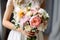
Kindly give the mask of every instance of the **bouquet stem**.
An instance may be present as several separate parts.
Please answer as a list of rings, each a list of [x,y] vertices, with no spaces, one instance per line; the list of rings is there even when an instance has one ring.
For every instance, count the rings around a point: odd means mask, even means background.
[[[36,36],[32,36],[34,37],[27,38],[27,40],[36,40]]]

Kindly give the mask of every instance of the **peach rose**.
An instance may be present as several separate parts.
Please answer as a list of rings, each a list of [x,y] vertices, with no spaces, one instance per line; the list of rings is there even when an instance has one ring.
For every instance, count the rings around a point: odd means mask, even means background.
[[[41,21],[41,20],[38,16],[34,16],[30,19],[29,23],[30,21],[30,26],[36,28],[34,27],[38,27],[40,25]]]

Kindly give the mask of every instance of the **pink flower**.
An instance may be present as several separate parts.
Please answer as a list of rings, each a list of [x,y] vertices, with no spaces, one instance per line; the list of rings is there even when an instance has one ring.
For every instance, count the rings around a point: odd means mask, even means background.
[[[35,8],[32,8],[31,11],[34,15],[38,12],[37,11]]]
[[[41,20],[38,16],[34,16],[30,19],[29,23],[30,21],[30,26],[34,28],[39,26],[41,22]]]
[[[28,21],[29,21],[30,18],[26,16],[24,16],[20,21],[20,25],[22,25],[22,26]]]

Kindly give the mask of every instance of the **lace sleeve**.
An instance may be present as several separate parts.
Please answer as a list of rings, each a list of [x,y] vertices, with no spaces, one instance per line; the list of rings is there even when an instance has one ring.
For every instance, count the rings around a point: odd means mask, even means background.
[[[8,0],[6,6],[6,8],[13,6],[13,0]]]

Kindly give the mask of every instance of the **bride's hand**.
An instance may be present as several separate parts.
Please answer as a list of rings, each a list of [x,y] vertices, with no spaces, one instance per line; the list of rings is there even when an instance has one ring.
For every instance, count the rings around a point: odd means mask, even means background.
[[[36,33],[30,32],[26,32],[28,31],[23,30],[20,28],[19,28],[16,30],[26,36],[30,37],[34,35]]]
[[[24,34],[22,35],[25,35],[29,37],[34,36],[35,33],[31,32],[28,32],[24,30],[22,33]]]

